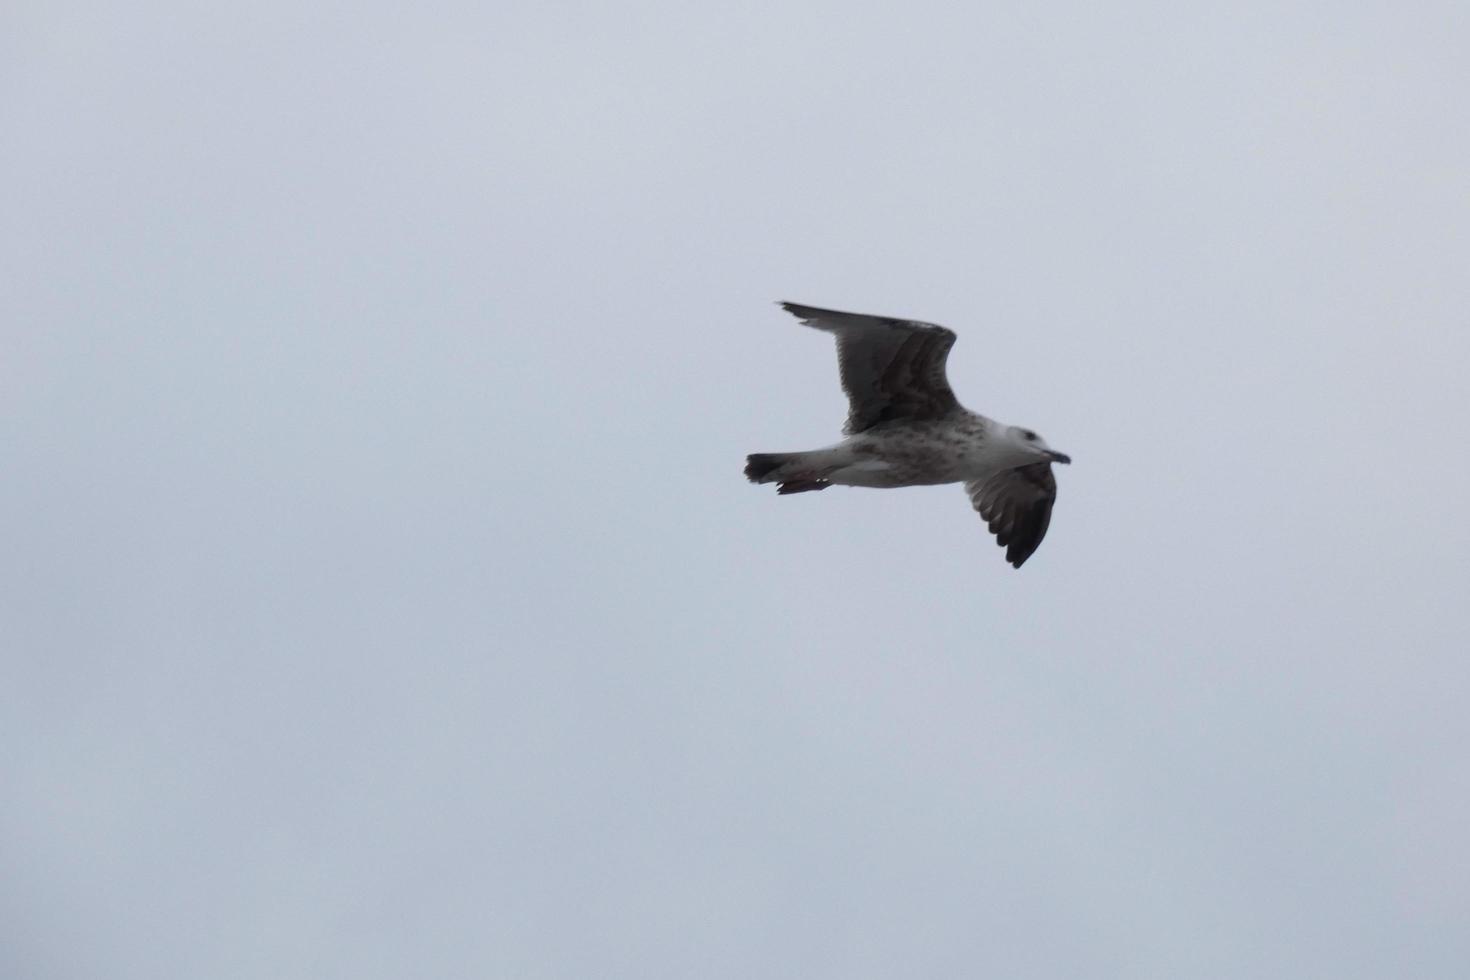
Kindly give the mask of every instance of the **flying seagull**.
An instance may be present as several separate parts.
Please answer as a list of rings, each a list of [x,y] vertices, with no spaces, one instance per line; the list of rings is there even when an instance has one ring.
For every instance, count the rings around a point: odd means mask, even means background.
[[[812,451],[748,455],[744,474],[754,483],[777,483],[780,495],[821,490],[833,484],[880,488],[963,482],[967,495],[1017,569],[1037,550],[1047,530],[1057,490],[1051,463],[1071,463],[1068,455],[1052,450],[1034,431],[997,422],[961,407],[946,378],[946,358],[957,337],[951,330],[930,323],[836,311],[784,302],[780,305],[807,325],[835,335],[842,386],[850,401],[844,441]]]

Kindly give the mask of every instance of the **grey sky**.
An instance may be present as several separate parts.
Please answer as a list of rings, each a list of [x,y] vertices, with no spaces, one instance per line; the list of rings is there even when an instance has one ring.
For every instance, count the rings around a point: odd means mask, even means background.
[[[0,664],[0,973],[30,978],[733,977],[1452,978],[1470,966],[1469,612],[1470,392],[1470,128],[1470,9],[1463,4],[755,4],[131,5],[12,4],[0,45],[0,249]],[[957,487],[778,497],[741,479],[742,454],[827,443],[845,414],[830,343],[772,306],[780,298],[936,320],[959,331],[950,377],[969,407],[1037,429],[1070,454],[1049,539],[1022,571],[1011,571]]]

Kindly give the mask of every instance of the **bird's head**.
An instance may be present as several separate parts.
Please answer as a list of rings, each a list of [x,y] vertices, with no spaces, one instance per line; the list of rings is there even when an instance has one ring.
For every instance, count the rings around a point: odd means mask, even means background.
[[[1035,431],[1018,426],[1007,426],[1004,431],[1004,439],[1008,449],[1012,450],[1018,461],[1015,465],[1026,465],[1042,461],[1065,464],[1071,463],[1070,456],[1050,449],[1044,440]]]

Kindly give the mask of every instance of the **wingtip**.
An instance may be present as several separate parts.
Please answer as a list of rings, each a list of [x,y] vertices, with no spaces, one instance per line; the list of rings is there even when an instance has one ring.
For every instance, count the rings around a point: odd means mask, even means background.
[[[828,318],[839,318],[852,315],[832,310],[789,301],[777,301],[778,306],[804,323],[811,326],[822,326],[816,322]]]

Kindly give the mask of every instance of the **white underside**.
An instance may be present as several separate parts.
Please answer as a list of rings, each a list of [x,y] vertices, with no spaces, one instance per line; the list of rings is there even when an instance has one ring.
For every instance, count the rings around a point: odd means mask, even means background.
[[[853,462],[831,472],[825,479],[832,483],[842,485],[883,488],[892,485],[891,473],[894,468],[892,463],[868,458]]]
[[[797,454],[776,479],[802,479],[821,480],[838,485],[875,488],[955,483],[988,478],[1011,465],[1011,460],[998,458],[983,444],[976,447],[980,452],[947,460],[937,467],[923,466],[916,469],[911,455],[913,446],[893,445],[892,450],[899,455],[889,459],[883,459],[884,443],[861,433],[833,446]]]

